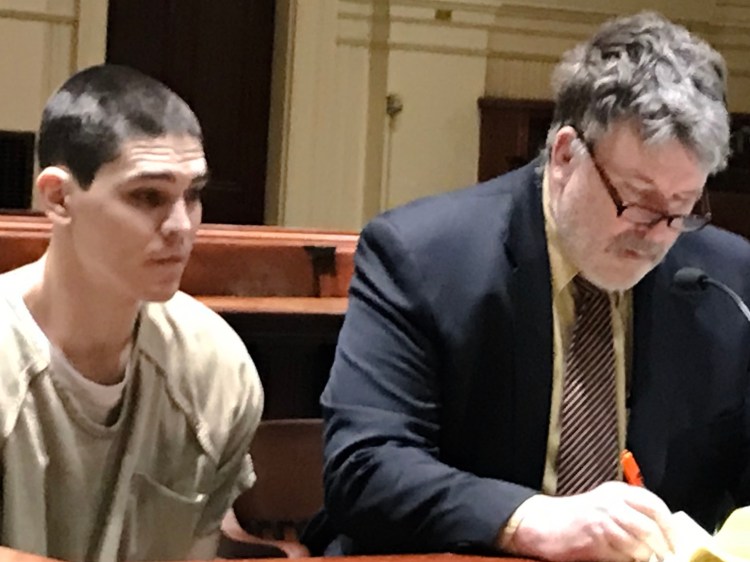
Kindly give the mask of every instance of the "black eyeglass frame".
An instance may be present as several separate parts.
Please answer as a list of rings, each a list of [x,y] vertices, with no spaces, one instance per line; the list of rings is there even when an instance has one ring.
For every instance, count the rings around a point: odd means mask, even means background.
[[[617,217],[621,217],[633,224],[641,225],[651,229],[662,221],[666,222],[667,226],[679,232],[696,232],[710,223],[712,217],[707,189],[704,189],[699,200],[700,206],[700,214],[691,213],[670,215],[642,205],[633,203],[626,203],[622,200],[608,175],[596,159],[592,144],[587,141],[580,131],[574,128],[578,137],[584,145],[593,165],[613,203],[616,209]],[[623,214],[629,209],[637,209],[652,214],[654,218],[646,221],[632,220],[634,218]],[[675,220],[680,226],[675,228]]]

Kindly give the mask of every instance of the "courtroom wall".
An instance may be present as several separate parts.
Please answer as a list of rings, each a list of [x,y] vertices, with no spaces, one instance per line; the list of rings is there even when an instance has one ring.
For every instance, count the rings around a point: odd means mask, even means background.
[[[274,99],[285,104],[285,110],[276,112],[272,128],[278,132],[271,149],[272,165],[269,169],[269,221],[287,225],[358,228],[375,213],[423,195],[442,192],[475,182],[477,170],[479,131],[478,97],[485,95],[515,98],[550,99],[549,76],[561,53],[587,37],[604,19],[645,9],[656,9],[705,37],[725,55],[730,69],[730,110],[750,113],[750,0],[563,0],[285,0],[285,18],[279,18],[287,39],[282,79],[277,82]],[[389,116],[387,98],[392,102]]]
[[[80,68],[104,61],[105,52],[107,0],[0,0],[0,110],[0,130],[35,131],[38,127],[41,111],[48,97],[71,73]]]
[[[659,10],[705,37],[726,56],[730,70],[730,110],[750,113],[750,0],[541,0],[276,0],[277,8],[266,199],[266,223],[357,230],[376,213],[421,196],[446,191],[475,182],[479,149],[479,115],[476,102],[480,96],[549,99],[549,74],[562,52],[585,38],[608,17],[648,8]],[[0,0],[0,129],[36,130],[42,106],[52,90],[76,69],[105,60],[107,0]]]
[[[49,96],[65,79],[78,69],[103,62],[105,58],[107,0],[0,0],[0,101],[0,130],[35,132],[38,128],[41,112]]]

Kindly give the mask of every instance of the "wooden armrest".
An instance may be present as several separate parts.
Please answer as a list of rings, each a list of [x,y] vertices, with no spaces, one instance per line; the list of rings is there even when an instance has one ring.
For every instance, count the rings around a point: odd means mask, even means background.
[[[309,550],[296,539],[296,533],[292,532],[284,539],[265,538],[246,532],[239,524],[231,509],[225,516],[221,526],[221,536],[217,554],[219,558],[232,559],[265,558],[305,558],[310,556]]]

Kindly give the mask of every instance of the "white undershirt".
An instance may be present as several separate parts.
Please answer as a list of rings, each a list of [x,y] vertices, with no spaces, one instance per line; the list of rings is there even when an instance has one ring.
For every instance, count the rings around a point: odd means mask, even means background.
[[[105,425],[114,409],[121,403],[130,369],[125,366],[125,375],[121,381],[112,385],[106,385],[95,382],[82,375],[70,362],[61,350],[50,343],[50,369],[60,382],[66,386],[87,417],[99,424]],[[124,352],[129,353],[129,349]]]

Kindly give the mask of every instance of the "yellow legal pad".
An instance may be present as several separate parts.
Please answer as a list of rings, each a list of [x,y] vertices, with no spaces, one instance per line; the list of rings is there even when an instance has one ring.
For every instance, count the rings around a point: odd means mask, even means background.
[[[717,534],[713,536],[709,536],[707,541],[695,549],[689,558],[690,562],[733,562],[750,561],[750,507],[744,507],[736,510],[731,514]]]
[[[673,514],[670,522],[672,530],[675,549],[676,553],[662,562],[750,562],[750,506],[735,510],[726,521],[719,532],[712,536],[684,512],[678,512]],[[652,561],[657,562],[654,555]]]

